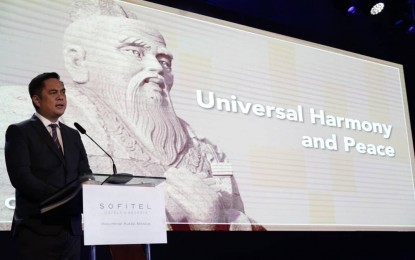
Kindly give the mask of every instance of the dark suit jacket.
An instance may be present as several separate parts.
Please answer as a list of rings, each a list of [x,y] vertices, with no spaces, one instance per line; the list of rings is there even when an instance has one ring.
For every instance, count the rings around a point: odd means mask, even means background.
[[[81,200],[79,196],[68,204],[57,210],[53,210],[48,214],[40,214],[40,203],[83,174],[91,173],[86,153],[79,132],[61,123],[60,127],[64,150],[64,155],[59,151],[50,134],[38,117],[33,115],[31,119],[9,126],[6,132],[5,157],[7,169],[10,180],[16,191],[16,206],[12,226],[12,232],[15,236],[21,228],[26,227],[39,234],[46,235],[54,235],[60,232],[64,227],[68,227],[73,233],[78,235],[82,234],[81,221],[81,215],[82,209]]]

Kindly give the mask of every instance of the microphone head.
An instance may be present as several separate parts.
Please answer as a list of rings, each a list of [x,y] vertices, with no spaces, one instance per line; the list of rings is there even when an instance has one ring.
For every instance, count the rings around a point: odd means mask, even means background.
[[[75,121],[74,125],[81,134],[86,134],[86,130],[80,125],[76,122]]]

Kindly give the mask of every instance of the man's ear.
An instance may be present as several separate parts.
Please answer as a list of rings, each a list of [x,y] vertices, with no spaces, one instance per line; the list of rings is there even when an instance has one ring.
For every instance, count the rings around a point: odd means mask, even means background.
[[[86,53],[83,47],[78,45],[68,45],[64,50],[64,59],[65,65],[67,70],[71,76],[74,82],[82,84],[87,82],[89,78],[89,73],[87,68],[85,64],[86,54]]]
[[[38,108],[39,106],[40,108],[40,97],[36,95],[34,95],[31,97],[33,105]]]

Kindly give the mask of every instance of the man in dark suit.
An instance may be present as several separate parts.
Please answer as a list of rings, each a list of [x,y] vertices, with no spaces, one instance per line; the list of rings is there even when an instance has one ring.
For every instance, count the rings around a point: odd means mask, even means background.
[[[58,121],[60,117],[64,114],[66,107],[65,87],[57,73],[52,72],[38,75],[29,83],[29,91],[36,113],[29,119],[19,123],[10,125],[6,132],[5,155],[7,169],[10,180],[16,191],[16,206],[12,226],[12,235],[18,239],[20,259],[80,259],[82,230],[81,221],[82,206],[80,195],[65,205],[45,214],[40,214],[40,203],[54,194],[68,184],[78,179],[81,175],[91,173],[85,149],[78,132]]]

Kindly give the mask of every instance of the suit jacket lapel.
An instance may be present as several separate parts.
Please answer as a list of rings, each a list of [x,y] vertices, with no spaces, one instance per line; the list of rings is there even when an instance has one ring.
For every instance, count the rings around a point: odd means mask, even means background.
[[[31,119],[31,121],[34,127],[38,133],[44,141],[49,147],[59,158],[64,164],[65,162],[62,152],[58,150],[58,148],[54,142],[50,134],[39,118],[35,115],[33,115]]]

